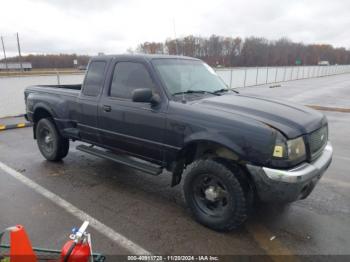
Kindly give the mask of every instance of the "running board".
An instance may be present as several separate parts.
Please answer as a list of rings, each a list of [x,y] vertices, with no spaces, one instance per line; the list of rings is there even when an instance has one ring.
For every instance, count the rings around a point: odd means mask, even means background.
[[[153,175],[159,175],[162,171],[162,167],[151,164],[144,163],[127,157],[127,156],[123,155],[119,155],[112,152],[102,150],[91,147],[84,145],[80,145],[76,147],[76,149],[102,158],[110,160],[117,163],[125,165],[144,172]]]
[[[68,137],[72,139],[80,139],[80,133],[78,129],[76,128],[66,128],[64,129],[63,130],[63,134]]]

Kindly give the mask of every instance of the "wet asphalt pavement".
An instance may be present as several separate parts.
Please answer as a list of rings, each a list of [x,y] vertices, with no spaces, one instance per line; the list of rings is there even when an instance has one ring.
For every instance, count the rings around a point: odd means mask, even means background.
[[[334,156],[332,164],[312,193],[308,198],[283,207],[276,205],[263,205],[257,209],[242,229],[229,233],[219,233],[206,228],[196,223],[191,217],[182,198],[181,185],[174,188],[170,187],[171,177],[167,172],[155,177],[131,169],[75,150],[77,143],[72,143],[69,155],[61,163],[51,163],[43,159],[37,148],[36,141],[32,139],[32,129],[28,128],[4,131],[0,132],[0,161],[49,190],[154,254],[188,254],[281,255],[350,255],[350,177],[347,165],[350,161],[350,113],[324,112],[329,119],[330,136],[334,149]],[[0,169],[0,224],[1,228],[17,224],[25,225],[35,246],[59,249],[66,240],[72,226],[79,226],[82,222]],[[256,93],[283,98],[283,92],[287,93],[287,99],[305,104],[337,106],[337,91],[339,96],[340,107],[348,107],[344,94],[350,98],[350,75],[344,75],[324,78],[290,82],[279,88],[258,87],[241,90],[242,93]],[[128,252],[92,228],[94,249],[105,254],[128,254]],[[331,96],[314,95],[308,101],[309,92],[302,99],[303,86],[319,85],[319,93],[328,94],[329,90],[323,90],[332,86],[337,86]],[[287,85],[291,86],[287,91]]]

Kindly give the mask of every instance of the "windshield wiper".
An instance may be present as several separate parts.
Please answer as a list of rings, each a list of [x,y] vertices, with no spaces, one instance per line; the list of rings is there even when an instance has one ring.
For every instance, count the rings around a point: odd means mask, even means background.
[[[172,94],[172,95],[176,95],[191,94],[210,94],[214,95],[219,96],[220,94],[213,92],[202,90],[188,90],[184,91],[178,92]]]
[[[222,88],[224,89],[220,89],[213,92],[215,94],[226,92],[233,91],[231,92],[239,93],[239,92],[230,88]]]

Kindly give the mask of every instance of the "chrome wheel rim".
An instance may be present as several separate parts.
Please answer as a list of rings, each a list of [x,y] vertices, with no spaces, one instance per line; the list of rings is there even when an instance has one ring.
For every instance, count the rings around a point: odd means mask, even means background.
[[[44,127],[40,130],[38,140],[41,148],[44,152],[49,154],[53,152],[54,148],[54,139],[52,134],[49,129]]]

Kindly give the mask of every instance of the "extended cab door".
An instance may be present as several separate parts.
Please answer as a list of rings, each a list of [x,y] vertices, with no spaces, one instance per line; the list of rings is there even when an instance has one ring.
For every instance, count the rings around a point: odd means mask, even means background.
[[[101,138],[104,144],[116,149],[121,150],[148,160],[162,162],[162,156],[165,125],[165,116],[163,110],[162,103],[154,107],[150,103],[132,102],[132,91],[138,88],[148,88],[152,89],[154,93],[159,93],[160,89],[156,84],[150,73],[147,63],[133,59],[131,60],[122,60],[116,61],[111,65],[109,86],[105,88],[103,97],[101,99],[99,107],[99,114],[101,129]]]
[[[89,63],[88,70],[84,82],[82,91],[79,98],[78,128],[81,136],[82,140],[94,143],[99,143],[98,120],[98,104],[103,87],[105,76],[105,71],[107,67],[107,61],[102,61],[94,60]]]

